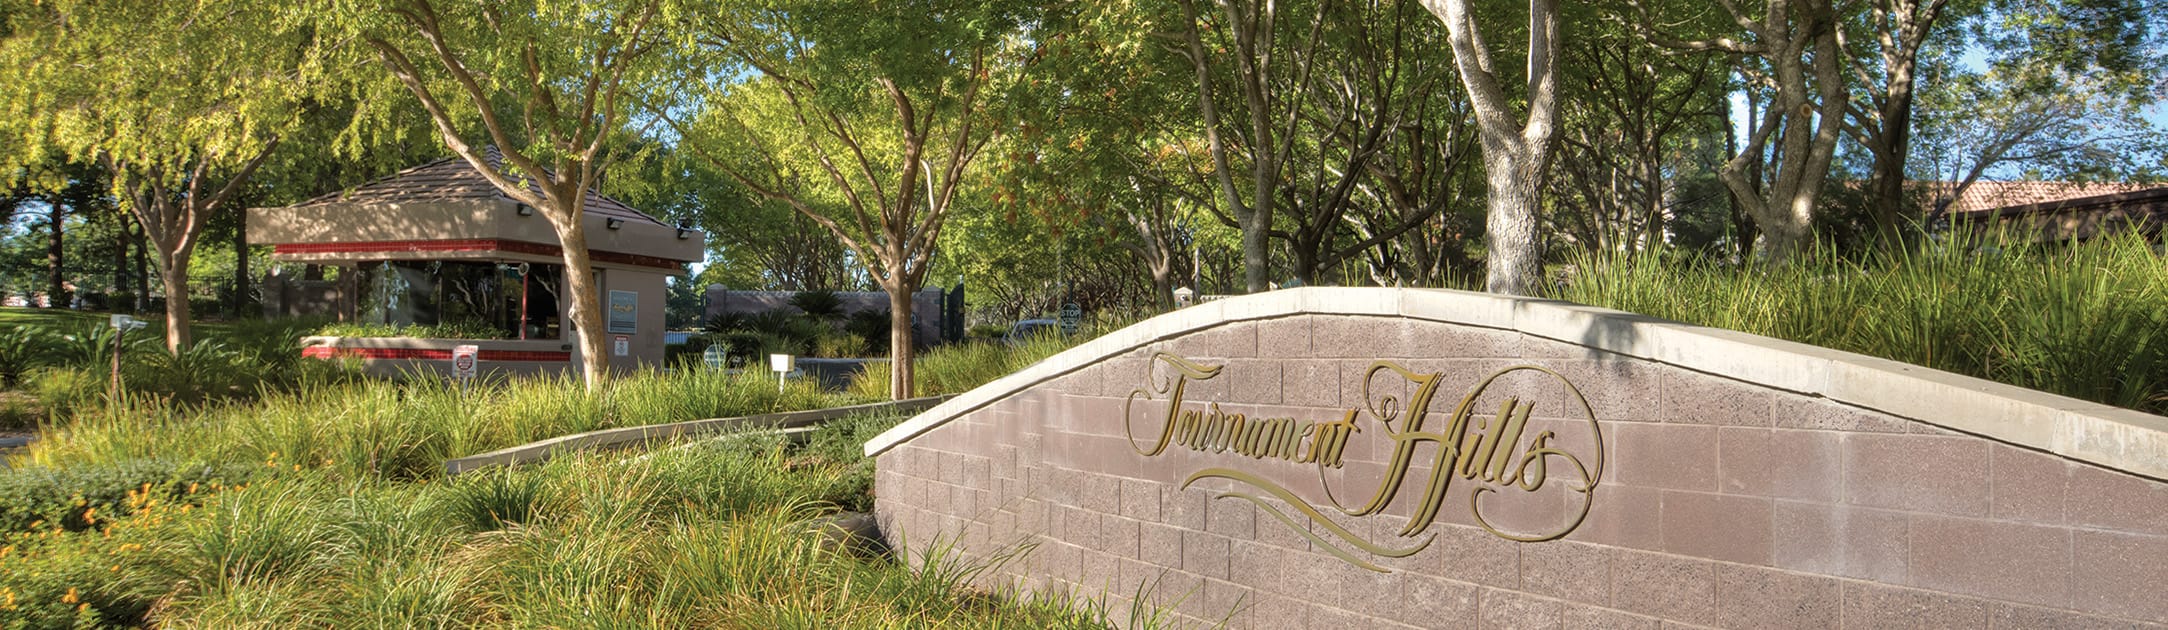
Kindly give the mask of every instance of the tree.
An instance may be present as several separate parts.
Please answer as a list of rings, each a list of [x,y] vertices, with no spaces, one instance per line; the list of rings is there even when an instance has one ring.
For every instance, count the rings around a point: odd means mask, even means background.
[[[10,34],[0,48],[8,91],[6,107],[21,143],[7,158],[18,165],[55,146],[73,161],[98,161],[111,173],[116,196],[142,229],[166,293],[166,348],[177,355],[191,343],[189,264],[205,219],[231,200],[278,142],[298,106],[326,89],[316,32],[276,6],[249,0],[211,0],[183,4],[77,0],[44,4],[11,15]]]
[[[1197,83],[1197,109],[1214,166],[1211,172],[1232,225],[1240,230],[1245,292],[1267,291],[1270,283],[1269,243],[1285,169],[1298,142],[1295,131],[1307,92],[1298,87],[1306,82],[1319,47],[1317,28],[1323,25],[1322,7],[1302,38],[1281,37],[1279,3],[1268,0],[1217,0],[1218,17],[1207,16],[1197,9],[1195,0],[1178,0],[1182,12],[1180,37]],[[1211,50],[1216,50],[1232,59],[1233,107],[1223,106]],[[1247,198],[1236,167],[1247,164]],[[1223,121],[1222,109],[1231,109],[1233,121]],[[1206,48],[1208,33],[1214,46]]]
[[[618,170],[635,167],[633,176],[613,179],[614,197],[681,222],[697,224],[707,236],[708,266],[726,271],[714,277],[733,289],[793,291],[857,291],[867,286],[842,245],[823,227],[800,215],[788,205],[762,198],[710,167],[686,150],[675,150],[658,145]]]
[[[2145,164],[2145,158],[2168,155],[2168,142],[2161,141],[2162,132],[2143,117],[2141,104],[2113,87],[2085,77],[2068,77],[2058,80],[2063,89],[2044,91],[2027,88],[2027,81],[1992,70],[1984,74],[1953,77],[1929,91],[1924,101],[1930,106],[1923,135],[1932,141],[1922,156],[1928,179],[1951,182],[1947,187],[1938,187],[1929,201],[1932,217],[1938,218],[1973,185],[1994,171],[2015,167],[2066,178],[2089,178],[2126,176],[2159,164]]]
[[[389,0],[367,4],[352,16],[359,35],[387,69],[422,104],[445,144],[506,196],[535,208],[549,221],[559,241],[570,299],[570,317],[580,345],[583,378],[590,392],[598,390],[606,376],[605,332],[584,229],[585,203],[609,157],[610,143],[636,101],[633,91],[650,86],[660,65],[654,52],[663,39],[656,22],[672,7],[661,0],[632,0],[604,3],[514,2],[476,5],[462,2],[440,5],[430,0]],[[479,120],[479,132],[464,124],[469,116]]]
[[[1480,134],[1488,194],[1486,291],[1516,295],[1530,295],[1539,289],[1541,277],[1541,242],[1537,232],[1542,192],[1554,144],[1558,111],[1559,16],[1555,0],[1530,0],[1525,96],[1528,107],[1524,125],[1514,111],[1467,0],[1422,0],[1424,6],[1445,23],[1460,80],[1468,95]]]
[[[1854,56],[1874,60],[1851,64],[1865,98],[1854,101],[1848,112],[1850,121],[1845,128],[1872,158],[1871,173],[1867,184],[1869,204],[1879,237],[1886,245],[1902,243],[1906,238],[1908,218],[1905,184],[1912,137],[1917,67],[1925,47],[1950,5],[1947,0],[1873,0],[1864,15],[1865,37],[1853,37],[1862,50]]]
[[[835,0],[778,0],[737,6],[693,22],[687,72],[716,78],[684,108],[655,107],[656,116],[671,121],[682,143],[755,194],[787,205],[827,230],[848,247],[891,300],[891,396],[906,399],[913,392],[912,294],[922,285],[944,225],[975,160],[1001,129],[997,92],[1013,85],[1026,61],[1022,28],[1029,22],[1026,3],[925,0],[867,5]]]
[[[1682,198],[1678,192],[1688,145],[1722,131],[1721,103],[1724,99],[1723,60],[1712,55],[1685,55],[1657,49],[1622,29],[1600,25],[1565,47],[1567,66],[1564,134],[1553,179],[1556,191],[1552,222],[1581,248],[1609,252],[1657,251],[1663,247]]]
[[[1743,35],[1720,34],[1701,39],[1683,39],[1657,30],[1652,14],[1640,1],[1628,0],[1638,13],[1637,25],[1644,36],[1660,45],[1681,50],[1721,52],[1741,60],[1738,70],[1748,79],[1747,97],[1766,101],[1749,116],[1750,129],[1739,152],[1721,168],[1722,179],[1762,232],[1767,259],[1782,265],[1800,256],[1810,242],[1816,207],[1836,153],[1849,103],[1839,20],[1832,0],[1768,0],[1759,13],[1732,0],[1720,2],[1724,13]]]

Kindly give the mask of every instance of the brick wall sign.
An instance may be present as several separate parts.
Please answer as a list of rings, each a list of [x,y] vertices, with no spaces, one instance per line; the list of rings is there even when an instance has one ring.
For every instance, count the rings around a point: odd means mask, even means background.
[[[934,408],[870,442],[883,533],[916,564],[934,554],[991,567],[975,579],[995,592],[1056,592],[1102,601],[1121,617],[1137,601],[1187,620],[1244,627],[1915,627],[2165,627],[2168,602],[2168,419],[1846,353],[1558,302],[1432,290],[1307,288],[1215,301],[1161,316],[1084,344]]]

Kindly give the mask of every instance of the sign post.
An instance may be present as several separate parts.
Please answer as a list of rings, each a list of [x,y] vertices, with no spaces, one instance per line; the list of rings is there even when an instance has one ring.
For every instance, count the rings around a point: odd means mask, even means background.
[[[1082,311],[1080,305],[1074,302],[1067,302],[1062,306],[1059,316],[1059,323],[1065,335],[1075,335],[1082,319]]]
[[[769,354],[771,369],[778,374],[778,392],[783,393],[785,386],[786,375],[795,368],[795,356],[787,354]]]
[[[148,323],[125,314],[112,314],[108,324],[115,330],[113,358],[111,368],[111,382],[109,388],[109,405],[117,409],[120,402],[120,394],[122,390],[121,359],[126,331],[144,328]]]
[[[728,344],[717,343],[710,346],[702,352],[703,361],[708,368],[714,370],[720,370],[726,367],[728,352]]]

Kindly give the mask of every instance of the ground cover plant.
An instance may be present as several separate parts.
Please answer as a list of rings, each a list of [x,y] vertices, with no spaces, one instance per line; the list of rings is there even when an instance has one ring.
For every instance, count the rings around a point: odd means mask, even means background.
[[[870,510],[872,471],[862,443],[903,418],[871,415],[828,424],[800,444],[764,433],[658,449],[646,454],[588,453],[524,469],[496,469],[446,479],[442,460],[568,433],[611,427],[859,403],[865,399],[798,381],[780,391],[765,373],[683,370],[620,377],[600,396],[590,396],[571,378],[517,379],[461,388],[436,379],[310,381],[251,400],[207,407],[137,396],[109,406],[93,399],[44,429],[40,439],[0,474],[0,628],[135,626],[212,627],[1107,627],[1113,614],[1132,627],[1156,626],[1161,614],[1147,605],[1111,612],[1096,600],[976,591],[969,580],[1004,558],[969,558],[937,550],[918,572],[865,549],[827,545],[807,524],[842,510]]]
[[[760,433],[660,450],[639,458],[599,453],[558,459],[537,467],[493,470],[424,482],[340,475],[336,469],[292,468],[279,459],[259,463],[265,471],[242,486],[181,496],[131,494],[130,515],[101,520],[96,531],[37,530],[13,533],[0,557],[0,615],[6,628],[151,625],[179,627],[585,627],[590,628],[1107,627],[1105,610],[1081,600],[994,597],[966,585],[988,563],[939,551],[916,573],[885,557],[825,543],[811,519],[867,504],[870,479],[858,440],[902,418],[861,417],[830,425],[803,447]]]
[[[0,420],[0,428],[30,428],[38,422],[63,417],[80,407],[101,404],[108,391],[115,345],[119,346],[122,379],[133,396],[193,407],[229,401],[253,399],[268,392],[290,389],[305,381],[350,380],[358,375],[353,366],[339,361],[302,360],[297,338],[323,322],[314,319],[248,320],[201,325],[198,343],[175,356],[161,346],[159,324],[118,336],[104,315],[69,311],[0,308],[0,391]]]
[[[1555,294],[1562,299],[1861,353],[2158,414],[2168,412],[2168,262],[2147,242],[2133,234],[2073,245],[2032,245],[2002,238],[1984,244],[1939,243],[1911,253],[1844,259],[1825,252],[1792,265],[1770,268],[1725,266],[1699,260],[1650,257],[1579,260],[1576,275]]]
[[[972,339],[934,348],[918,356],[915,368],[917,379],[917,394],[923,396],[957,394],[974,388],[1038,362],[1070,347],[1089,336],[1042,335],[1014,341]],[[849,391],[859,396],[874,397],[887,392],[889,374],[886,363],[874,363],[853,377]]]

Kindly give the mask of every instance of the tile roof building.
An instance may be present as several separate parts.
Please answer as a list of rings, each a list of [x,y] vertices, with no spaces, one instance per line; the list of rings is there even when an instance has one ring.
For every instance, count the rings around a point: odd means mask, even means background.
[[[317,357],[354,356],[385,372],[416,367],[449,371],[456,346],[479,345],[479,361],[493,369],[525,372],[566,369],[577,364],[577,343],[572,343],[560,240],[547,218],[503,193],[459,157],[419,165],[344,192],[329,194],[286,207],[249,209],[249,242],[272,246],[275,260],[334,267],[337,279],[323,282],[275,277],[265,281],[266,309],[277,314],[322,314],[346,321],[424,331],[459,339],[400,337],[311,337],[303,354]],[[589,192],[582,220],[590,258],[600,289],[613,368],[660,363],[663,358],[665,279],[704,257],[704,235],[688,228],[673,226],[608,197]],[[500,165],[503,158],[492,149],[488,156]]]
[[[1946,216],[1954,227],[2002,227],[2015,229],[2044,241],[2080,240],[2127,231],[2139,231],[2159,240],[2163,225],[2168,223],[2168,186],[2123,183],[2025,182],[1982,182],[1975,183],[1948,207]]]

